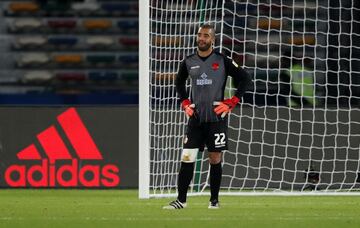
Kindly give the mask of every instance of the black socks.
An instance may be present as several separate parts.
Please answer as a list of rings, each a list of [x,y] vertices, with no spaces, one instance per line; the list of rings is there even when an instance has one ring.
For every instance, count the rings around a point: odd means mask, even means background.
[[[194,164],[196,163],[186,163],[182,162],[178,178],[178,200],[183,203],[186,202],[186,199],[188,188],[192,179],[194,170]],[[222,167],[221,162],[217,164],[210,164],[210,180],[211,196],[210,201],[217,200],[218,200],[218,197],[221,183],[222,175]]]
[[[186,200],[187,191],[193,176],[194,166],[195,163],[188,163],[182,162],[178,178],[178,200],[183,203],[187,201]]]
[[[210,164],[210,180],[211,196],[210,201],[217,200],[218,200],[218,197],[221,183],[222,173],[222,167],[221,162],[217,164]]]

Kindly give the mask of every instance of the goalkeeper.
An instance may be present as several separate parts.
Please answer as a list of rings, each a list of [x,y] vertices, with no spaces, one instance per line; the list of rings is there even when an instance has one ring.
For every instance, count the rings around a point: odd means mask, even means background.
[[[202,151],[205,145],[207,146],[210,165],[210,180],[211,196],[208,208],[213,209],[219,208],[219,201],[218,197],[220,188],[222,173],[222,167],[221,163],[222,151],[227,149],[227,115],[239,102],[251,80],[247,73],[232,60],[221,54],[213,50],[215,39],[215,31],[213,25],[205,24],[199,28],[197,35],[197,52],[185,58],[181,64],[175,82],[178,95],[180,98],[181,106],[185,113],[189,118],[181,158],[181,166],[178,178],[178,196],[176,200],[171,202],[163,209],[181,209],[186,207],[187,191],[193,175],[194,165],[198,151]],[[237,88],[235,95],[232,98],[224,100],[224,92],[228,74],[232,77]],[[190,100],[186,88],[186,80],[190,77],[191,81],[191,93]]]

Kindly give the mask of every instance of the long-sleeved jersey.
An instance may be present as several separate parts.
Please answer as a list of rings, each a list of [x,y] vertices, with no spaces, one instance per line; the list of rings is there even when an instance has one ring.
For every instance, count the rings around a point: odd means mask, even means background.
[[[237,89],[235,95],[236,97],[241,98],[245,92],[251,80],[248,74],[232,60],[228,58],[224,55],[214,51],[208,56],[206,57],[201,57],[197,54],[193,54],[185,58],[181,64],[175,81],[177,93],[181,101],[190,97],[189,96],[186,90],[186,81],[190,76],[191,82],[191,101],[195,106],[195,114],[200,122],[219,122],[221,119],[214,111],[213,101],[222,101],[224,98],[224,93],[227,77],[229,75],[233,78]]]

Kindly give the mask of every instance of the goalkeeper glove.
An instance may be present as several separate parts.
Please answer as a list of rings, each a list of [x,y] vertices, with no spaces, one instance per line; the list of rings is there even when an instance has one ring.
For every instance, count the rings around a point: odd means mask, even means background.
[[[221,116],[223,119],[226,115],[228,113],[234,109],[238,102],[240,102],[240,100],[238,97],[234,96],[233,97],[229,99],[225,99],[225,100],[221,102],[216,101],[212,104],[216,105],[214,112],[218,115],[222,114],[221,115]]]
[[[186,99],[181,102],[181,107],[182,107],[184,111],[187,116],[188,117],[189,117],[193,116],[194,112],[194,110],[195,104],[192,104],[190,100],[188,99]]]

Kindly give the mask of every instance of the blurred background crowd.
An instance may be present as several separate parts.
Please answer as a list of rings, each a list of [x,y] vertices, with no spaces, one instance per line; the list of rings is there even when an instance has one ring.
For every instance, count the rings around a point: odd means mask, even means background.
[[[85,1],[71,0],[31,0],[15,1],[1,0],[0,6],[0,104],[138,104],[138,1],[96,0]]]
[[[138,104],[139,63],[138,42],[139,15],[138,10],[139,0],[1,0],[0,8],[0,104],[43,104],[47,105],[60,104]],[[340,106],[359,106],[360,88],[359,40],[360,30],[360,1],[321,1],[308,0],[304,3],[309,9],[287,7],[296,1],[265,1],[229,1],[225,3],[224,21],[223,52],[232,56],[242,65],[247,67],[254,80],[254,86],[244,98],[244,102],[260,105],[285,105],[308,104]],[[294,81],[299,76],[308,78],[305,87],[296,88],[296,83],[303,83],[301,77],[298,82]],[[153,5],[167,6],[154,0]],[[318,98],[302,99],[301,96]],[[236,12],[236,21],[232,13],[227,12]]]

